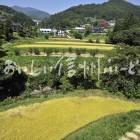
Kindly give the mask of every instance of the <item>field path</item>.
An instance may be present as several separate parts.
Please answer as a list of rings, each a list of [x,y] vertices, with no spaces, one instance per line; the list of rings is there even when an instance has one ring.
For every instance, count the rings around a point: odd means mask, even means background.
[[[3,140],[60,140],[64,137],[70,133],[87,124],[90,122],[94,121],[105,116],[118,113],[127,112],[132,110],[136,110],[140,109],[140,103],[135,103],[113,98],[107,97],[90,96],[88,97],[67,97],[59,99],[55,99],[41,103],[37,103],[26,107],[23,106],[8,110],[9,111],[1,112],[0,115],[0,139]]]

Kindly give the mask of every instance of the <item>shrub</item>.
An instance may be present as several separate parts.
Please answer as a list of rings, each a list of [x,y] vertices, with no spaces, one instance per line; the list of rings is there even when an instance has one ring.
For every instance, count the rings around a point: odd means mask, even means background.
[[[23,72],[21,70],[20,74],[19,71],[18,71],[16,66],[15,63],[11,62],[10,64],[11,68],[10,66],[11,69],[7,69],[9,68],[7,66],[9,63],[6,65],[2,60],[0,63],[0,87],[3,87],[0,90],[0,100],[2,100],[8,97],[13,97],[21,95],[21,94],[25,89],[25,83],[27,80],[27,75]],[[6,72],[6,74],[3,73],[3,72],[4,70],[8,70],[4,72]],[[8,68],[6,69],[5,69],[6,67]]]
[[[96,79],[93,79],[95,78],[91,76],[90,73],[87,73],[87,77],[85,79],[83,70],[79,69],[75,75],[73,77],[69,79],[71,84],[72,84],[75,89],[78,88],[87,89],[91,89],[96,88]]]
[[[53,51],[54,53],[58,53],[59,52],[59,48],[54,48]]]
[[[43,53],[47,54],[46,53],[46,48],[44,48],[43,51]]]
[[[70,46],[68,49],[69,54],[70,53],[74,52],[73,51],[73,50]]]
[[[48,57],[52,52],[52,49],[50,48],[46,49],[45,48],[45,52]]]
[[[63,48],[62,51],[63,54],[67,52],[67,49]]]
[[[81,49],[76,49],[76,53],[79,57],[81,54]]]
[[[47,40],[49,39],[49,35],[47,34],[43,37]]]
[[[94,43],[94,42],[91,38],[90,40],[89,38],[88,43]]]
[[[102,88],[104,88],[110,91],[111,92],[117,93],[120,92],[126,97],[129,98],[140,98],[140,94],[138,94],[138,92],[140,89],[136,82],[134,82],[136,81],[132,79],[128,79],[124,76],[116,74],[103,74],[102,77],[102,83],[101,81]]]
[[[97,55],[98,50],[90,50],[90,52],[89,52],[91,56],[95,57],[96,53]]]
[[[82,39],[83,37],[81,33],[75,32],[74,35],[75,38],[78,39]]]
[[[94,57],[96,54],[95,50],[90,50],[89,54],[90,52],[90,55]]]
[[[81,54],[83,54],[87,52],[87,50],[83,48],[84,49],[80,49]]]
[[[36,89],[36,90],[39,89],[41,88],[39,87],[43,87],[47,85],[48,83],[48,76],[44,74],[40,74],[40,75],[35,77],[31,76],[28,77],[27,85],[27,89],[28,91],[32,91]]]
[[[106,37],[105,42],[106,44],[110,44],[111,43],[109,39],[107,38]]]
[[[31,48],[29,48],[28,51],[31,55],[33,53],[33,49]]]
[[[40,55],[40,50],[38,48],[34,48],[34,50],[33,50],[36,55]]]
[[[86,36],[90,35],[91,31],[92,31],[92,27],[91,26],[87,26],[85,32],[84,36],[86,37]]]
[[[14,52],[16,56],[20,56],[20,51],[17,47],[15,50],[14,48]]]
[[[98,37],[96,40],[96,43],[100,43],[100,39]]]
[[[135,97],[139,99],[140,99],[140,84],[138,84],[136,88]]]
[[[62,93],[66,93],[68,91],[72,91],[74,87],[71,85],[67,77],[65,76],[63,76],[60,80],[61,86],[60,84],[60,89],[64,92]]]

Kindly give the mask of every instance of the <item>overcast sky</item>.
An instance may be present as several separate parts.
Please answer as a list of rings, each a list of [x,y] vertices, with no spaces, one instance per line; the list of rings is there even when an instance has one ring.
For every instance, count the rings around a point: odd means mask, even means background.
[[[16,5],[24,7],[31,7],[46,11],[46,12],[50,12],[48,13],[53,14],[64,10],[72,6],[78,5],[81,4],[85,4],[89,3],[87,4],[94,3],[102,3],[108,0],[0,0],[0,5],[6,5],[11,6]],[[140,5],[140,0],[127,0],[130,1],[132,3]]]

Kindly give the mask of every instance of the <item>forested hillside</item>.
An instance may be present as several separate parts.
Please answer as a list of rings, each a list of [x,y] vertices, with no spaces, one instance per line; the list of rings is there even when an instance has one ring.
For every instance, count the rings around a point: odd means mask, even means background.
[[[60,27],[71,27],[85,23],[87,23],[87,17],[98,18],[102,19],[101,18],[109,20],[114,19],[118,19],[126,17],[130,13],[136,16],[140,17],[140,6],[137,6],[130,3],[124,0],[109,0],[109,1],[102,4],[95,4],[81,5],[73,7],[70,8],[64,11],[51,16],[50,18],[45,20],[42,22],[42,26]]]
[[[0,5],[0,46],[3,43],[9,41],[7,42],[20,38],[20,37],[24,38],[28,37],[29,38],[37,36],[37,30],[35,24],[30,17],[27,16],[22,13],[18,12],[17,12],[11,8],[7,6]],[[15,31],[16,33],[16,34],[14,33]]]
[[[33,25],[34,25],[34,23],[31,18],[30,18],[22,13],[18,12],[7,6],[0,5],[0,18],[4,19],[8,20],[7,19],[14,22],[26,25],[30,25],[28,26]]]
[[[17,11],[20,12],[21,12],[33,19],[42,20],[45,18],[47,18],[51,15],[49,13],[36,9],[29,7],[23,7],[17,6],[13,6],[12,8]]]

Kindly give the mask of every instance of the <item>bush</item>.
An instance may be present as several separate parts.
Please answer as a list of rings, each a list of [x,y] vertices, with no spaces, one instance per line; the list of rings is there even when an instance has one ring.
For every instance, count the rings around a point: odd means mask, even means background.
[[[70,46],[68,49],[69,54],[70,53],[74,52],[73,51],[73,50]]]
[[[83,48],[84,49],[80,49],[81,54],[83,54],[87,52],[87,50]]]
[[[49,49],[45,49],[45,52],[48,57],[52,52],[53,52],[51,48],[47,48]]]
[[[34,48],[34,50],[33,50],[35,54],[36,55],[40,55],[40,50],[38,48]]]
[[[100,43],[100,39],[98,37],[96,40],[96,43]]]
[[[91,26],[87,26],[85,32],[84,36],[86,37],[86,36],[90,35],[91,31],[92,31],[92,27]]]
[[[74,87],[71,85],[67,77],[65,76],[63,76],[60,80],[61,86],[60,84],[60,89],[64,92],[62,93],[66,93],[68,91],[72,91]]]
[[[67,52],[67,49],[65,48],[63,48],[62,51],[63,54]]]
[[[137,92],[140,90],[140,88],[137,84],[133,79],[128,79],[124,76],[115,74],[103,74],[102,77],[102,83],[101,81],[102,88],[104,88],[110,91],[110,92],[117,93],[121,92],[125,97],[130,98],[140,98],[140,93]]]
[[[73,87],[76,89],[78,88],[87,89],[91,89],[96,88],[96,81],[97,83],[96,79],[93,79],[95,78],[91,76],[90,73],[87,73],[87,77],[85,78],[84,79],[84,74],[83,70],[79,69],[75,75],[71,78],[68,80],[70,80],[70,84],[74,86]]]
[[[54,48],[53,51],[54,53],[58,53],[60,51],[59,48]]]
[[[111,43],[109,39],[107,37],[105,40],[105,44],[110,44]]]
[[[89,52],[91,56],[95,57],[95,55],[100,51],[98,50],[90,50],[90,52]]]
[[[78,39],[82,39],[83,37],[81,33],[75,32],[74,35],[75,38]]]
[[[91,38],[90,40],[89,38],[88,43],[94,43],[94,42]]]
[[[16,56],[20,56],[20,51],[17,47],[15,50],[14,48],[14,52]]]
[[[27,90],[31,92],[32,91],[36,89],[37,90],[41,88],[39,87],[43,87],[47,85],[48,83],[48,76],[44,74],[40,74],[40,75],[35,77],[31,76],[29,76],[27,83]]]
[[[49,39],[49,35],[47,34],[43,37],[47,40]]]
[[[8,97],[13,97],[21,95],[22,93],[25,89],[25,82],[26,82],[28,77],[27,76],[24,72],[21,71],[20,74],[15,64],[11,62],[10,65],[11,70],[6,66],[9,65],[9,63],[6,65],[2,60],[0,63],[0,87],[3,87],[0,90],[0,100],[2,100]],[[5,74],[2,72],[5,70],[7,70]],[[6,68],[8,69],[5,69]]]
[[[76,53],[79,57],[81,54],[81,49],[76,49]]]
[[[31,55],[33,53],[33,49],[31,48],[29,48],[28,51]]]

